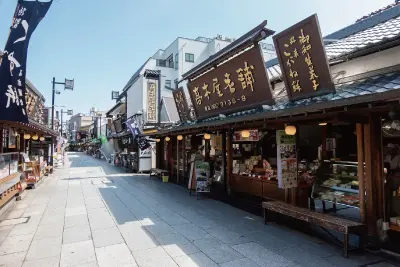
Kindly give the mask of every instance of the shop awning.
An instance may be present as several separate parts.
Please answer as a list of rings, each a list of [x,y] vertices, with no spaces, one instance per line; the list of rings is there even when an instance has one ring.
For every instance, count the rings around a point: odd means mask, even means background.
[[[108,138],[112,138],[116,139],[117,138],[121,138],[132,134],[131,133],[130,131],[122,131],[124,132],[117,133],[113,133],[109,135],[108,134]]]
[[[56,137],[60,134],[56,131],[52,130],[49,128],[30,119],[29,118],[29,123],[25,123],[10,121],[0,121],[0,125],[3,125],[3,127],[11,127],[26,133],[36,133],[40,135],[44,135]]]
[[[337,108],[343,108],[363,104],[367,105],[379,102],[398,101],[400,98],[400,70],[394,72],[382,74],[351,81],[344,81],[336,84],[336,93],[294,101],[289,101],[287,97],[281,96],[276,101],[276,105],[265,106],[255,109],[247,110],[220,117],[220,116],[209,118],[184,125],[171,127],[158,132],[157,135],[161,135],[171,133],[176,133],[198,128],[219,126],[241,122],[248,121],[264,120],[275,119],[307,114],[315,112],[328,111]],[[151,136],[155,134],[147,134]]]

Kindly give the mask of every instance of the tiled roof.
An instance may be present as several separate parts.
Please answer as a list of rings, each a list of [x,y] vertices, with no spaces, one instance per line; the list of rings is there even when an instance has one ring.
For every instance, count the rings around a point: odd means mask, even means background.
[[[349,82],[336,84],[336,92],[331,94],[294,101],[290,101],[286,98],[280,100],[276,99],[276,104],[234,113],[222,118],[218,116],[209,118],[199,121],[188,123],[185,125],[164,130],[165,132],[176,131],[192,128],[196,128],[206,126],[214,126],[248,120],[253,120],[265,118],[275,118],[281,116],[285,116],[299,114],[327,108],[335,108],[352,104],[371,103],[378,101],[383,101],[392,99],[395,97],[400,97],[400,71],[384,74],[360,80]]]
[[[365,19],[329,35],[324,37],[325,41],[330,43],[326,44],[325,48],[328,59],[332,61],[333,60],[370,47],[381,43],[385,43],[394,39],[400,38],[400,5],[394,5],[393,7],[378,14]],[[279,78],[282,74],[280,67],[276,58],[266,63],[269,78],[272,80]]]

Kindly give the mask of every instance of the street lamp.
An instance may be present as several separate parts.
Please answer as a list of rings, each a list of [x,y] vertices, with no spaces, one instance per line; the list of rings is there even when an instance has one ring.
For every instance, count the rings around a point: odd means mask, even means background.
[[[74,80],[70,80],[66,79],[65,80],[64,82],[57,82],[55,81],[55,77],[53,77],[52,84],[52,112],[51,129],[54,130],[54,120],[55,94],[60,94],[60,92],[58,91],[56,91],[55,86],[57,84],[64,85],[64,90],[73,90],[74,86]],[[52,138],[51,147],[51,156],[50,163],[53,168],[53,163],[54,143],[54,137]]]

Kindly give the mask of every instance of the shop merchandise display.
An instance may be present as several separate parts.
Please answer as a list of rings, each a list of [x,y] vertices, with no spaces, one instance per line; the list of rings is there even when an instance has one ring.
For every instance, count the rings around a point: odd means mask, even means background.
[[[323,164],[322,174],[317,177],[313,197],[318,200],[332,202],[338,204],[347,205],[353,207],[359,207],[359,184],[357,175],[358,163],[356,162],[335,162],[325,161]]]

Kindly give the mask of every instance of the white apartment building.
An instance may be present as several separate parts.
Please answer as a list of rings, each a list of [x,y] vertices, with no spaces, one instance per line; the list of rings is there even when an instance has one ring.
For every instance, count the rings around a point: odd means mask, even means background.
[[[158,103],[161,103],[160,123],[174,122],[179,120],[174,101],[172,97],[172,91],[176,88],[176,84],[182,77],[182,75],[198,64],[205,60],[231,43],[234,39],[228,38],[218,35],[215,39],[200,37],[193,39],[179,37],[174,41],[165,49],[160,49],[145,62],[136,72],[131,78],[124,88],[120,98],[126,96],[127,110],[127,118],[137,115],[143,116],[145,126],[150,122],[158,122]],[[261,44],[265,60],[267,61],[276,56],[274,46],[267,44]],[[155,98],[148,99],[149,89],[149,82],[156,84],[157,92]],[[155,115],[148,116],[149,104],[152,111],[156,110]],[[183,86],[186,92],[186,84],[179,84],[179,86]],[[151,117],[156,119],[151,121],[146,119]],[[161,101],[158,100],[160,95]]]

